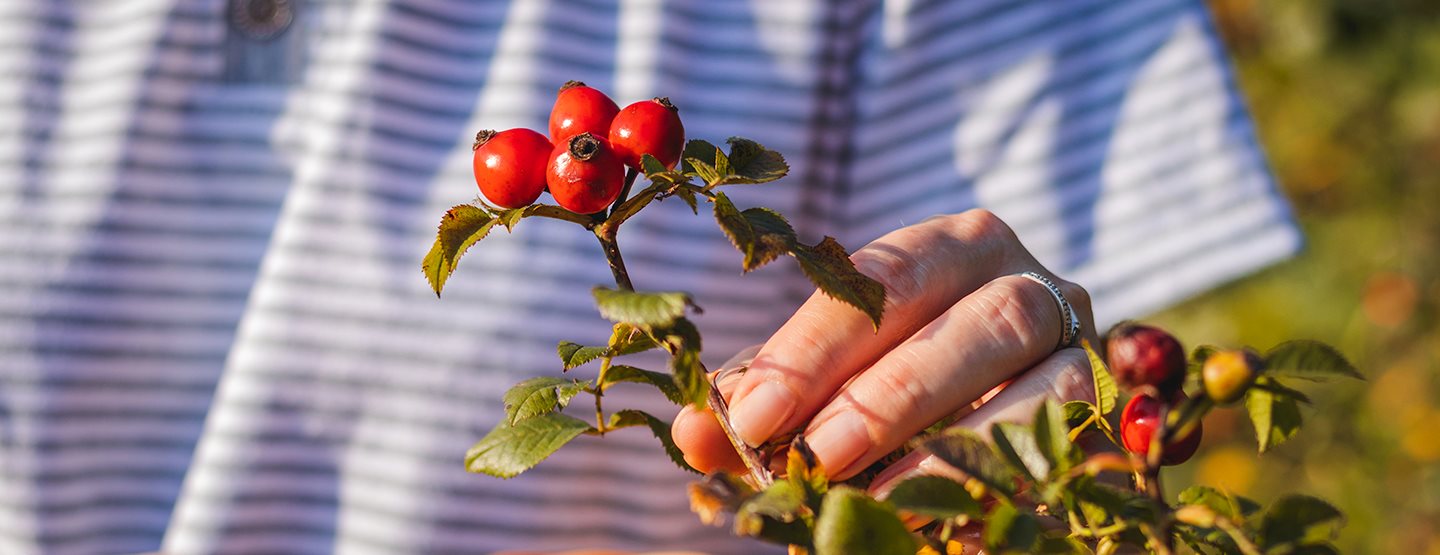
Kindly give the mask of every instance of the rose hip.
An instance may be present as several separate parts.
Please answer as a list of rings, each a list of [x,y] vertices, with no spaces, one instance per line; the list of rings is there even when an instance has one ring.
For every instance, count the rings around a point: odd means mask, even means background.
[[[1201,373],[1206,395],[1216,402],[1221,404],[1233,402],[1241,398],[1255,379],[1263,362],[1252,351],[1218,351],[1205,360]]]
[[[505,208],[519,208],[532,204],[545,189],[545,171],[549,155],[553,149],[550,141],[537,132],[527,129],[509,129],[498,133],[487,130],[477,134],[474,146],[473,169],[475,179],[483,195],[492,203]]]
[[[1134,324],[1124,324],[1107,333],[1106,349],[1109,367],[1119,384],[1129,389],[1144,386],[1154,386],[1161,395],[1168,395],[1177,391],[1183,383],[1187,363],[1183,347],[1172,335],[1156,327]]]
[[[1150,395],[1141,393],[1133,397],[1123,409],[1120,424],[1121,438],[1125,448],[1129,451],[1143,457],[1147,456],[1154,435],[1160,426],[1165,403]],[[1178,465],[1188,460],[1197,450],[1202,434],[1202,425],[1197,422],[1195,426],[1186,436],[1176,439],[1165,445],[1161,458],[1161,465]],[[1187,398],[1182,394],[1177,394],[1176,405]]]
[[[578,81],[569,81],[562,86],[557,95],[556,101],[550,114],[548,131],[550,138],[556,145],[567,142],[571,137],[585,132],[600,138],[607,137],[613,120],[619,110],[618,106],[605,94]]]
[[[641,169],[642,154],[649,154],[657,159],[665,168],[671,168],[680,159],[685,138],[683,125],[678,115],[678,109],[666,98],[656,98],[631,104],[618,113],[611,123],[608,138],[616,153],[628,167]]]
[[[551,194],[560,206],[575,213],[588,214],[600,212],[617,199],[623,186],[624,168],[619,159],[605,142],[588,132],[573,137],[567,142],[557,145],[552,154],[546,172],[546,180]]]

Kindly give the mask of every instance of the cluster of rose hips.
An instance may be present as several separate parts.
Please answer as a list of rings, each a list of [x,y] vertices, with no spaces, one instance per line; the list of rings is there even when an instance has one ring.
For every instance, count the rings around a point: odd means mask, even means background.
[[[1184,349],[1175,337],[1158,328],[1135,324],[1121,324],[1109,333],[1105,342],[1108,364],[1118,383],[1134,394],[1121,413],[1120,434],[1124,448],[1142,457],[1147,456],[1155,434],[1169,410],[1179,406],[1188,399],[1183,390],[1188,364]],[[1204,394],[1217,405],[1231,403],[1241,398],[1259,373],[1261,362],[1257,355],[1247,350],[1216,351],[1206,358],[1200,373]],[[1161,465],[1178,465],[1188,460],[1197,450],[1203,432],[1199,422],[1181,437],[1172,438],[1162,447]]]
[[[560,88],[549,118],[549,138],[533,130],[520,128],[497,132],[488,130],[478,133],[475,140],[473,166],[475,178],[482,193],[491,203],[506,208],[520,208],[533,203],[547,190],[561,207],[579,214],[591,214],[603,211],[621,195],[626,181],[626,167],[639,172],[643,155],[648,153],[669,169],[679,160],[684,145],[684,131],[676,108],[665,97],[641,101],[621,109],[604,93],[577,81],[570,81]]]

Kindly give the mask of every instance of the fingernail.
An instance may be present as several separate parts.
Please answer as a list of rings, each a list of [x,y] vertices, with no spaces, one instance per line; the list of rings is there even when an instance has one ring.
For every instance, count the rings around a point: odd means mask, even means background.
[[[830,476],[843,476],[844,471],[867,452],[871,444],[867,428],[858,414],[851,410],[837,414],[821,424],[813,432],[806,435],[806,440]]]
[[[886,472],[882,472],[870,486],[869,491],[872,496],[878,499],[886,499],[896,486],[906,480],[922,475],[922,471],[918,469],[910,469],[902,472],[894,473],[888,476]]]
[[[729,415],[731,424],[739,438],[751,447],[759,446],[772,437],[781,425],[791,416],[795,409],[796,401],[789,389],[777,382],[765,381],[757,386],[730,408]]]

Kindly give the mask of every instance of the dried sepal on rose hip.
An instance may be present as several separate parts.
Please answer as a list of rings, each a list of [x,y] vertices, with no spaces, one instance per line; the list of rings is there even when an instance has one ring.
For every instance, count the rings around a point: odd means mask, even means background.
[[[485,198],[494,204],[506,208],[519,208],[533,204],[544,190],[546,185],[545,171],[553,146],[543,135],[530,129],[517,128],[498,132],[487,130],[478,133],[473,148],[473,173],[478,186]]]
[[[641,169],[641,157],[646,153],[654,157],[666,168],[671,168],[679,161],[685,141],[684,129],[676,107],[666,98],[657,98],[633,103],[621,110],[612,121],[607,138],[617,154],[629,168]]]
[[[623,187],[624,175],[624,166],[605,141],[589,133],[572,136],[569,141],[557,145],[550,157],[545,180],[553,197],[561,207],[579,214],[592,214],[602,211],[617,199]]]
[[[579,81],[567,81],[560,89],[549,117],[548,130],[551,141],[558,145],[567,141],[572,137],[584,133],[589,133],[597,137],[603,138],[608,136],[612,121],[619,111],[619,107],[606,94]]]
[[[1248,350],[1229,350],[1212,353],[1205,361],[1202,367],[1201,375],[1206,395],[1218,404],[1230,403],[1239,400],[1254,382],[1261,369],[1263,363],[1258,355]]]
[[[1166,403],[1149,394],[1141,393],[1131,398],[1122,411],[1120,423],[1121,440],[1125,449],[1142,457],[1147,457],[1155,433],[1160,427]],[[1195,426],[1184,437],[1173,439],[1164,448],[1161,457],[1161,465],[1178,465],[1190,459],[1198,448],[1203,432],[1201,422],[1196,422]],[[1179,406],[1186,398],[1183,393],[1177,393],[1174,406]]]
[[[1168,396],[1178,391],[1183,384],[1187,364],[1185,352],[1180,342],[1168,332],[1152,326],[1137,324],[1120,324],[1107,334],[1105,344],[1108,366],[1120,385],[1131,390],[1145,386],[1152,386],[1163,396]]]

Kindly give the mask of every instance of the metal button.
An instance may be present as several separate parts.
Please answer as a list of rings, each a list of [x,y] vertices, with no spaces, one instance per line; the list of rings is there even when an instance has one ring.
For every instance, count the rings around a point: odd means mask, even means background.
[[[294,20],[295,12],[292,0],[230,0],[228,14],[231,25],[246,37],[257,40],[271,39],[285,31]]]

